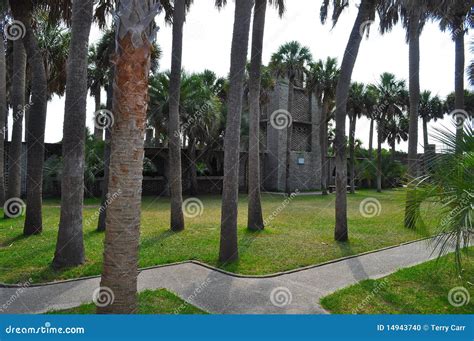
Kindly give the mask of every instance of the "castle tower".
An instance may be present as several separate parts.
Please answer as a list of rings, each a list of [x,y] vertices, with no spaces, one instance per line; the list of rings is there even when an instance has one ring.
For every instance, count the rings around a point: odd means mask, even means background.
[[[321,179],[321,155],[319,127],[321,114],[313,94],[311,102],[304,88],[294,87],[293,108],[288,108],[288,80],[278,80],[269,102],[262,110],[261,125],[261,136],[265,144],[262,149],[266,151],[265,157],[263,161],[264,169],[262,176],[262,183],[265,190],[283,192],[286,184],[287,152],[287,140],[288,134],[291,128],[291,149],[290,154],[289,177],[290,190],[308,191],[320,189]],[[285,124],[285,116],[290,115],[289,121],[292,125]]]

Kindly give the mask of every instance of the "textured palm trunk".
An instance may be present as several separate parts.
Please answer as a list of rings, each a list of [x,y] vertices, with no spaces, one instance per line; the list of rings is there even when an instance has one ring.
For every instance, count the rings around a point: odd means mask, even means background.
[[[346,138],[345,134],[347,110],[347,103],[353,69],[355,64],[362,39],[360,32],[363,23],[370,19],[370,9],[373,8],[373,0],[362,0],[360,4],[358,14],[352,29],[341,66],[340,76],[338,82],[336,90],[336,122],[335,145],[336,181],[336,204],[335,215],[336,219],[335,232],[335,241],[344,241],[348,240],[347,210],[347,169],[346,146]]]
[[[249,86],[250,117],[249,124],[249,164],[248,187],[248,219],[247,226],[249,230],[259,231],[264,228],[260,189],[261,184],[260,163],[260,141],[259,137],[260,123],[260,98],[262,53],[264,34],[267,0],[256,0],[254,10],[252,38],[252,45]]]
[[[465,110],[464,95],[464,84],[465,62],[464,32],[464,31],[455,34],[455,109],[460,110]],[[458,115],[457,119],[462,119],[457,123],[456,138],[457,141],[461,141],[463,134],[464,119],[463,115]],[[455,27],[462,27],[462,22]],[[461,142],[457,142],[457,146],[459,146]]]
[[[383,142],[381,137],[382,135],[382,129],[383,128],[379,127],[379,131],[377,135],[377,172],[376,170],[377,176],[377,192],[381,192],[382,190],[382,142]]]
[[[4,84],[0,88],[0,124],[2,124],[0,144],[0,205],[3,206],[5,199],[5,174],[4,172],[5,160],[4,156],[5,152],[5,145],[4,141],[6,136],[6,131],[4,123],[7,116],[7,111],[6,84],[6,60],[4,44],[0,47],[0,84]],[[4,21],[4,15],[0,16],[0,20]]]
[[[98,222],[97,231],[105,231],[106,229],[107,202],[108,196],[108,187],[109,179],[110,171],[109,173],[110,159],[110,154],[111,128],[107,127],[105,130],[105,135],[104,158],[104,172],[103,185],[101,197],[101,203]],[[109,84],[107,88],[107,101],[106,106],[108,110],[112,111],[113,89],[113,85]]]
[[[238,259],[237,227],[238,205],[238,194],[240,133],[244,78],[246,61],[248,49],[249,33],[253,0],[236,0],[231,54],[230,81],[228,95],[228,110],[225,135],[224,146],[225,153],[224,158],[224,173],[222,202],[220,247],[219,258],[220,262],[230,262]]]
[[[369,161],[371,164],[373,157],[373,144],[374,126],[374,119],[372,119],[370,120],[369,139],[369,152],[368,150],[369,156],[368,154]],[[371,188],[372,188],[372,179],[369,178],[368,181],[368,187]]]
[[[115,120],[112,130],[110,165],[109,191],[114,197],[107,209],[103,271],[101,281],[101,287],[110,289],[114,293],[114,298],[109,305],[97,307],[97,312],[103,314],[109,313],[128,314],[137,312],[137,291],[138,257],[140,230],[140,216],[143,173],[144,145],[145,127],[148,105],[148,79],[150,68],[151,45],[148,39],[148,30],[157,10],[154,0],[145,1],[131,0],[119,2],[117,28],[118,32],[117,51],[115,59],[113,112]]]
[[[21,176],[23,124],[25,104],[25,91],[26,65],[27,59],[25,49],[22,40],[17,40],[13,42],[13,65],[14,75],[12,79],[11,99],[13,110],[13,122],[11,142],[9,147],[8,164],[8,182],[7,199],[16,198],[20,198],[21,194]]]
[[[169,131],[169,184],[171,200],[171,223],[170,228],[174,231],[179,231],[184,230],[185,226],[182,208],[183,201],[182,192],[182,176],[180,132],[180,114],[179,109],[181,81],[182,48],[183,38],[183,27],[185,16],[185,0],[176,0],[173,18],[172,66],[171,67],[170,82],[169,117],[168,127]]]
[[[55,255],[53,261],[53,267],[60,268],[75,266],[84,263],[85,259],[83,236],[83,223],[82,219],[83,211],[84,185],[85,151],[85,128],[87,105],[87,78],[88,48],[89,36],[92,22],[93,6],[93,0],[86,0],[82,1],[74,1],[72,11],[72,31],[67,71],[65,110],[62,147],[63,165],[61,187],[61,210],[58,235]]]
[[[426,118],[423,118],[423,129],[424,147],[424,151],[426,154],[426,150],[429,144],[428,135],[428,126],[427,128],[428,123]]]
[[[417,10],[410,15],[408,28],[409,40],[409,95],[410,99],[409,120],[408,158],[408,179],[410,181],[417,176],[417,166],[418,162],[417,157],[418,133],[418,116],[420,96],[419,65],[420,61],[419,30],[420,30],[420,14]],[[413,210],[408,208],[413,207],[415,192],[408,186],[405,214],[405,226],[408,228],[415,228],[415,218]]]
[[[27,203],[24,227],[24,234],[29,235],[41,233],[42,229],[42,194],[44,151],[44,140],[46,120],[47,104],[47,79],[44,61],[31,25],[32,19],[32,2],[24,2],[10,1],[10,5],[14,18],[21,21],[25,27],[25,35],[23,40],[31,72],[31,105],[28,110],[27,131],[26,135],[27,149],[27,172],[26,177]]]
[[[101,90],[99,87],[95,92],[94,96],[95,106],[95,112],[98,112],[101,108]],[[94,135],[95,139],[99,140],[103,140],[103,130],[96,126],[94,128]]]
[[[395,140],[392,140],[390,143],[391,150],[391,154],[390,159],[392,163],[395,161],[396,149],[396,144]]]
[[[350,193],[353,194],[355,193],[355,138],[356,124],[357,118],[355,114],[354,114],[352,118],[350,119],[349,142],[349,161],[350,183]]]
[[[321,133],[320,131],[321,139],[321,179],[322,195],[328,195],[328,177],[329,171],[328,148],[328,113],[329,109],[328,105],[327,100],[324,100],[322,105],[321,124]]]
[[[293,126],[289,124],[286,128],[287,137],[286,150],[286,160],[285,183],[285,191],[289,197],[291,193],[290,180],[291,156],[291,150],[292,132]],[[288,92],[288,111],[291,116],[292,114],[293,105],[294,97],[294,78],[290,77],[289,81]]]
[[[192,138],[190,138],[189,143],[187,149],[189,164],[190,162],[189,169],[190,192],[191,196],[197,195],[198,191],[197,173],[197,169],[196,164],[197,164],[196,151],[196,139]]]

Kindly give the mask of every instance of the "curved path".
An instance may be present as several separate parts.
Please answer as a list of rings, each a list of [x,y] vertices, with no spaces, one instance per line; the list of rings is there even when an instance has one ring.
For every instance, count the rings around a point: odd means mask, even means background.
[[[243,276],[227,273],[200,263],[192,261],[140,270],[138,281],[139,290],[165,288],[177,294],[186,301],[210,313],[225,314],[322,314],[327,313],[318,303],[320,298],[339,289],[368,278],[379,278],[394,272],[400,268],[412,266],[436,257],[429,244],[431,238],[384,249],[319,265],[267,276],[255,277]],[[0,287],[0,313],[41,313],[54,309],[65,309],[91,302],[94,290],[98,288],[101,277],[94,277],[75,280],[28,287]]]

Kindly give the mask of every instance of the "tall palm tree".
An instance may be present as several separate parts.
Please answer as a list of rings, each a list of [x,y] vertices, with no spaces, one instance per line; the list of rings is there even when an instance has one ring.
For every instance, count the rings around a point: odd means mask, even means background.
[[[24,235],[30,235],[42,232],[42,191],[44,152],[44,141],[46,117],[47,105],[47,80],[46,71],[43,58],[39,47],[38,40],[32,28],[32,16],[35,3],[27,1],[23,2],[14,1],[10,0],[10,5],[14,18],[22,22],[25,27],[25,33],[23,41],[31,70],[31,106],[29,107],[27,121],[27,134],[26,138],[27,146],[27,175],[26,179],[27,195],[27,204],[25,221],[24,226]],[[51,13],[50,18],[53,18],[55,13]]]
[[[230,81],[228,95],[228,108],[224,146],[224,172],[222,201],[220,246],[219,259],[222,262],[230,262],[238,259],[237,228],[239,163],[240,131],[244,81],[246,60],[248,49],[249,33],[253,0],[236,0],[231,53],[231,64],[229,77]]]
[[[403,141],[408,141],[408,119],[403,115],[398,115],[393,117],[384,125],[385,129],[385,138],[390,146],[391,152],[390,160],[392,163],[395,159],[396,149],[396,144],[400,144],[402,140]]]
[[[373,144],[374,128],[377,116],[378,92],[376,87],[372,85],[368,85],[365,93],[364,100],[364,105],[366,109],[365,116],[370,120],[369,135],[369,140],[368,159],[371,165],[372,164],[373,154]],[[368,180],[368,187],[371,188],[372,186],[372,180],[370,177]]]
[[[349,120],[350,124],[349,133],[349,169],[350,187],[350,191],[353,195],[355,192],[355,136],[357,119],[361,117],[365,111],[365,104],[364,102],[366,89],[364,84],[355,82],[351,86],[349,94],[348,107]]]
[[[382,33],[390,31],[395,24],[400,20],[406,30],[406,40],[409,46],[409,128],[408,151],[408,178],[415,178],[417,175],[418,157],[417,153],[418,141],[418,127],[420,92],[420,79],[419,75],[420,65],[420,35],[427,20],[432,14],[433,6],[439,6],[440,1],[432,0],[396,0],[386,2],[380,11],[383,15],[381,22],[381,27]],[[414,217],[409,216],[409,210],[405,209],[405,226],[409,228],[414,228]],[[407,207],[411,205],[409,202],[413,199],[413,191],[407,190]]]
[[[137,275],[141,198],[143,170],[145,125],[148,99],[148,81],[152,48],[150,41],[154,35],[154,19],[161,6],[154,0],[123,0],[118,3],[116,24],[118,49],[115,62],[114,83],[114,101],[113,110],[115,121],[112,131],[110,167],[109,192],[120,194],[109,204],[107,213],[103,271],[100,286],[110,288],[114,294],[114,300],[110,305],[97,308],[98,313],[137,313]]]
[[[309,66],[312,61],[312,55],[309,48],[296,41],[291,41],[280,46],[277,52],[272,55],[271,59],[270,66],[278,76],[287,78],[288,82],[288,111],[291,115],[293,109],[294,95],[294,89],[296,85],[296,82],[300,82],[306,73]],[[292,126],[288,125],[286,129],[287,138],[286,151],[285,193],[291,194],[290,181],[291,150]]]
[[[465,43],[464,39],[469,27],[474,27],[474,22],[471,18],[471,9],[474,5],[473,1],[459,0],[449,0],[437,2],[441,2],[441,6],[435,7],[435,15],[437,19],[439,19],[441,31],[449,30],[455,43],[455,110],[465,110],[464,95],[464,83],[465,61]],[[457,132],[457,138],[461,140],[463,131],[463,121],[458,123]],[[459,118],[463,119],[464,118],[461,114]]]
[[[317,103],[321,110],[320,129],[321,161],[321,187],[323,195],[328,195],[328,180],[329,168],[328,155],[329,145],[328,128],[329,122],[332,118],[331,114],[331,109],[334,105],[335,97],[335,92],[340,71],[337,59],[329,57],[324,61],[320,60],[310,65],[308,83],[313,83],[314,91]]]
[[[1,30],[0,38],[1,42],[0,51],[0,84],[2,84],[0,87],[0,124],[2,128],[0,131],[0,197],[0,205],[4,206],[3,205],[5,201],[5,185],[4,160],[5,162],[4,154],[4,150],[6,134],[5,123],[7,115],[7,93],[6,89],[7,85],[6,53],[4,41],[5,39],[3,32],[4,32],[4,26],[6,14],[6,3],[2,0],[0,3],[0,32]]]
[[[338,82],[336,92],[336,125],[335,148],[336,174],[336,212],[335,240],[340,241],[348,241],[347,210],[347,168],[345,128],[347,112],[347,103],[350,87],[352,74],[355,64],[362,39],[361,29],[368,26],[363,24],[372,20],[375,16],[375,12],[377,1],[373,0],[362,0],[360,4],[357,16],[352,29],[341,66],[340,76]],[[337,23],[339,17],[344,8],[348,5],[348,1],[333,0],[333,26]],[[321,9],[321,20],[324,24],[327,18],[329,4],[329,0],[324,0]]]
[[[13,110],[13,123],[11,140],[8,158],[8,186],[6,199],[20,198],[21,194],[21,171],[23,123],[25,109],[26,73],[27,58],[25,48],[22,40],[15,40],[13,43],[13,75],[11,85],[11,103]]]
[[[437,96],[433,96],[430,90],[426,90],[421,93],[420,97],[420,101],[419,114],[422,119],[423,123],[423,135],[424,147],[425,153],[429,143],[428,138],[428,123],[432,120],[437,121],[435,120],[443,118],[444,114],[443,101]]]
[[[267,0],[256,0],[254,10],[252,37],[252,46],[249,76],[249,155],[248,196],[248,218],[247,227],[251,230],[261,230],[264,228],[263,217],[260,194],[261,179],[260,178],[260,140],[259,136],[260,126],[260,114],[261,110],[260,106],[261,98],[261,71],[263,43],[264,35]],[[280,16],[284,14],[285,6],[284,0],[279,0],[274,3],[279,8]]]
[[[169,184],[171,201],[170,220],[170,226],[172,231],[180,231],[185,229],[182,207],[183,203],[182,192],[181,146],[181,139],[179,134],[180,120],[179,110],[181,82],[182,49],[183,41],[183,27],[186,9],[185,0],[175,0],[173,18],[173,31],[172,54],[169,95],[169,118],[168,127],[169,131],[168,135],[169,139]]]
[[[102,68],[98,65],[101,57],[99,54],[97,46],[91,46],[89,49],[89,54],[88,58],[89,62],[88,75],[88,87],[92,96],[94,97],[95,105],[95,112],[97,113],[101,108],[101,100],[102,88],[106,86],[107,74],[107,69]],[[103,140],[103,132],[100,127],[94,126],[94,137],[99,140]]]
[[[373,86],[377,92],[377,98],[378,104],[374,113],[377,123],[377,191],[382,192],[382,144],[388,137],[389,123],[393,124],[397,122],[399,118],[403,117],[403,113],[406,102],[406,88],[405,81],[401,80],[397,80],[395,75],[387,72],[381,75],[378,84]],[[396,141],[395,137],[392,141]]]
[[[85,0],[80,2],[74,0],[72,10],[71,43],[67,71],[67,79],[62,149],[63,163],[61,189],[61,211],[56,249],[53,264],[54,269],[80,265],[85,262],[82,221],[84,192],[83,188],[84,180],[84,163],[85,131],[87,99],[87,82],[88,44],[93,15],[93,6],[94,0]]]

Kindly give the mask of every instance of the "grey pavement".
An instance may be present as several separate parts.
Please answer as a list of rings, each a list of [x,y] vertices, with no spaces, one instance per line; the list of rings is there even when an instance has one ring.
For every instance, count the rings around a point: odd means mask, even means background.
[[[320,298],[340,289],[369,278],[380,278],[396,271],[401,268],[408,267],[424,262],[435,257],[429,239],[414,242],[332,262],[267,276],[253,277],[230,274],[193,261],[145,269],[139,273],[138,282],[139,291],[164,288],[173,292],[186,301],[208,312],[216,314],[323,314],[327,313],[319,304]],[[4,314],[33,313],[42,313],[52,310],[65,309],[91,302],[94,291],[99,287],[100,277],[96,277],[28,287],[0,288],[0,309],[4,304]]]

